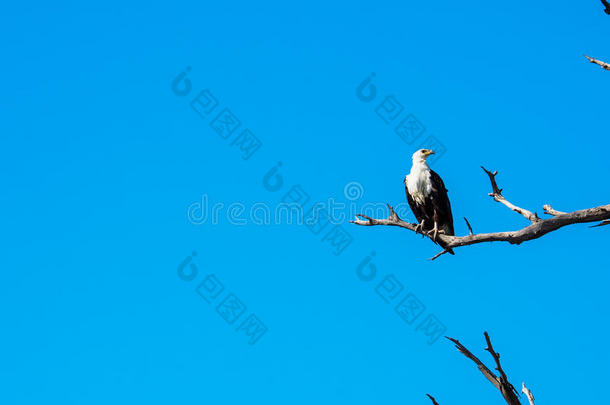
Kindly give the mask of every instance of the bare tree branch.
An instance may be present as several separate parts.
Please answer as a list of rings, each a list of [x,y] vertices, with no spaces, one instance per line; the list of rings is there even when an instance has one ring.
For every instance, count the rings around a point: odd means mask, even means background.
[[[481,372],[496,388],[500,390],[500,386],[499,381],[495,374],[486,366],[474,355],[464,346],[456,338],[445,337],[454,343],[459,351],[467,357],[471,359],[478,367]]]
[[[493,173],[483,168],[489,177],[492,187],[492,191],[489,195],[499,202],[528,219],[531,224],[517,231],[511,231],[487,233],[473,234],[469,225],[470,235],[462,236],[453,236],[438,234],[437,239],[444,243],[445,250],[432,258],[433,260],[453,248],[487,242],[501,241],[516,245],[539,238],[546,234],[572,224],[602,221],[598,226],[610,224],[610,204],[571,212],[556,211],[548,205],[544,206],[545,212],[554,217],[546,219],[540,219],[536,214],[522,208],[518,207],[506,200],[496,182],[497,171]],[[363,226],[370,226],[383,225],[400,227],[416,232],[417,224],[408,223],[399,218],[392,207],[387,203],[391,215],[386,219],[375,219],[359,214],[351,223]]]
[[[416,224],[412,224],[401,220],[395,212],[392,206],[386,203],[390,211],[390,216],[386,219],[374,219],[362,214],[358,214],[354,221],[350,221],[350,222],[358,225],[367,226],[381,225],[396,226],[405,228],[416,232]],[[358,217],[366,218],[364,220],[358,218]]]
[[[526,387],[524,382],[522,382],[522,393],[524,393],[528,398],[530,405],[535,405],[534,401],[535,399],[533,395],[530,390]]]
[[[599,65],[602,69],[609,70],[610,70],[610,64],[607,63],[590,57],[586,55],[584,55],[590,62]]]
[[[486,340],[487,346],[485,350],[489,352],[492,356],[496,364],[496,369],[500,374],[501,391],[507,402],[511,403],[507,397],[513,397],[517,398],[518,393],[512,384],[508,380],[508,378],[501,365],[500,360],[500,354],[494,351],[491,341],[487,332],[483,332]]]
[[[445,250],[442,251],[437,254],[431,258],[429,259],[432,261],[444,254],[447,253],[449,253],[449,251],[445,249]]]
[[[529,211],[514,205],[504,198],[504,197],[501,193],[503,189],[499,189],[496,182],[495,177],[498,173],[497,171],[491,172],[482,166],[480,167],[486,172],[490,179],[492,186],[492,193],[489,193],[489,196],[493,197],[495,201],[502,203],[510,209],[524,216],[524,217],[532,222],[536,222],[540,220],[537,215]]]
[[[437,401],[436,401],[434,397],[429,394],[426,394],[430,399],[432,401],[433,405],[439,405]]]
[[[500,373],[500,377],[497,376],[463,345],[456,339],[446,337],[455,344],[457,349],[468,358],[473,361],[481,372],[501,393],[506,402],[510,405],[521,405],[518,396],[518,394],[514,387],[509,381],[500,363],[500,355],[493,348],[489,336],[486,331],[484,334],[487,344],[486,350],[491,354],[496,364],[496,370]]]

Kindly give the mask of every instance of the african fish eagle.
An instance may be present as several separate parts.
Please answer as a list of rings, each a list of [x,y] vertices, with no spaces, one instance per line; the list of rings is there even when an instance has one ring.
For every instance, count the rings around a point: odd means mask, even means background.
[[[453,221],[450,202],[448,197],[447,190],[441,178],[437,173],[430,169],[426,161],[427,157],[436,152],[429,149],[420,149],[412,155],[413,164],[410,172],[404,179],[406,195],[409,205],[419,224],[416,229],[416,231],[426,232],[428,235],[432,234],[432,239],[436,242],[437,234],[454,235]],[[445,249],[444,242],[437,242]],[[452,250],[448,249],[449,253],[453,254]]]

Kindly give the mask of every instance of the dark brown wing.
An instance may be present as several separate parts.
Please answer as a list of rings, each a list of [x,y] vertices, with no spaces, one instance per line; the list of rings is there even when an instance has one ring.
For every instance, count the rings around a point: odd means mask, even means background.
[[[454,231],[453,220],[450,202],[448,196],[448,192],[441,177],[435,172],[431,170],[431,176],[432,190],[431,194],[433,206],[437,213],[438,219],[438,227],[445,232],[446,235],[454,235]]]

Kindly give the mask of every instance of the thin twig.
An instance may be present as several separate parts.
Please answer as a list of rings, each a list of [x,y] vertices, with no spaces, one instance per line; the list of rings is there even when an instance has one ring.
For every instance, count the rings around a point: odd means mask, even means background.
[[[610,225],[610,220],[605,220],[600,223],[596,225],[590,226],[590,228],[598,227],[608,225]]]
[[[445,250],[442,251],[437,254],[428,260],[432,261],[444,254],[447,253],[449,253],[449,251],[445,249]]]
[[[529,401],[530,405],[535,405],[534,401],[535,399],[533,395],[530,390],[526,387],[524,382],[522,382],[522,393],[524,393],[527,397]]]
[[[426,394],[430,399],[432,401],[433,405],[439,405],[437,401],[436,401],[434,397],[429,394]]]
[[[545,204],[547,205],[543,205],[544,213],[548,215],[556,216],[560,215],[564,215],[567,213],[559,211],[553,209],[551,205]]]
[[[458,351],[473,361],[484,376],[499,390],[501,389],[498,377],[479,359],[466,348],[459,340],[446,336],[446,338],[454,343]]]
[[[473,230],[469,222],[465,216],[464,219],[466,223],[469,230],[469,234],[471,235],[475,234],[473,232]]]
[[[602,69],[606,70],[610,70],[610,64],[607,63],[600,60],[595,59],[586,55],[584,55],[590,62],[599,65]]]
[[[489,352],[492,356],[496,364],[496,369],[500,374],[500,380],[510,385],[510,386],[515,393],[517,393],[516,389],[508,382],[508,378],[503,369],[500,362],[500,354],[496,352],[493,348],[491,341],[487,332],[484,332],[485,340],[486,338],[487,347],[485,350]]]
[[[496,182],[495,177],[498,173],[497,171],[491,172],[484,167],[482,165],[481,167],[486,173],[489,177],[492,187],[493,192],[488,195],[493,197],[495,201],[502,203],[510,209],[524,216],[524,217],[532,222],[536,222],[540,220],[536,214],[522,208],[516,206],[508,201],[502,194],[502,189],[499,189]]]

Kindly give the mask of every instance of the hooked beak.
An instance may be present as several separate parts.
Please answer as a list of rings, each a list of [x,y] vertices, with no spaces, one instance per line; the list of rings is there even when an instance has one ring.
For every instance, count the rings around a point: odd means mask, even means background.
[[[428,156],[436,153],[432,150],[427,150],[425,153],[426,156]]]

